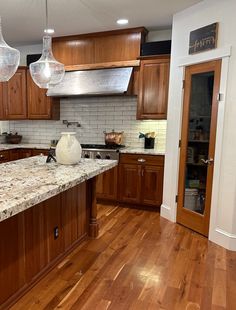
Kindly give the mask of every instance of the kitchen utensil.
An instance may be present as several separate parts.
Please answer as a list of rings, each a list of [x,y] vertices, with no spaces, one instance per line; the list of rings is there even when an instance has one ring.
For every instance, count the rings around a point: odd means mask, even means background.
[[[122,143],[123,137],[123,133],[125,132],[121,131],[123,132],[115,132],[113,128],[112,132],[108,132],[104,131],[105,139],[105,144],[108,145],[121,145]]]

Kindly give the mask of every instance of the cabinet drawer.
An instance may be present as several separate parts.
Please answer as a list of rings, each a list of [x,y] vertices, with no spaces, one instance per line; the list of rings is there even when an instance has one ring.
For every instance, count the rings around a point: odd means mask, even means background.
[[[9,151],[5,150],[7,151],[1,151],[0,154],[0,163],[2,163],[6,162],[10,160]]]
[[[142,164],[163,166],[164,164],[164,155],[151,155],[133,154],[120,154],[120,163],[133,164]]]

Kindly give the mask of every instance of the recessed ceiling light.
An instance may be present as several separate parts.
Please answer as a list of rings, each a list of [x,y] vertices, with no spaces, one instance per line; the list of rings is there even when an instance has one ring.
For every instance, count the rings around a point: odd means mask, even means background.
[[[55,32],[54,29],[49,29],[51,28],[47,29],[44,29],[44,33],[49,34],[53,34]]]
[[[122,25],[128,24],[128,19],[118,19],[117,22],[117,24]]]

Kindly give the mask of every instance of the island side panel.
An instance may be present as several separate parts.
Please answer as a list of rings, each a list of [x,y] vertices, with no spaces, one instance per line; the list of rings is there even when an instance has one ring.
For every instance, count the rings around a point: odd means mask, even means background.
[[[87,201],[87,190],[88,186],[86,181],[66,191],[28,209],[0,223],[0,309],[6,310],[12,305],[38,281],[80,243],[84,240],[89,233],[89,223],[91,206]],[[55,228],[58,228],[58,238],[54,235]]]

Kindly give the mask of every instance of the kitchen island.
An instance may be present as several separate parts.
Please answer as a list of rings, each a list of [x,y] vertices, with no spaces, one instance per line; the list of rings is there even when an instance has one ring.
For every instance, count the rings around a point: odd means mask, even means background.
[[[28,290],[53,267],[88,236],[95,238],[98,234],[98,226],[96,212],[96,176],[116,166],[118,161],[108,160],[81,159],[79,165],[69,166],[60,165],[53,162],[46,164],[46,156],[37,156],[21,160],[11,162],[0,165],[0,283],[0,309],[6,309]]]

